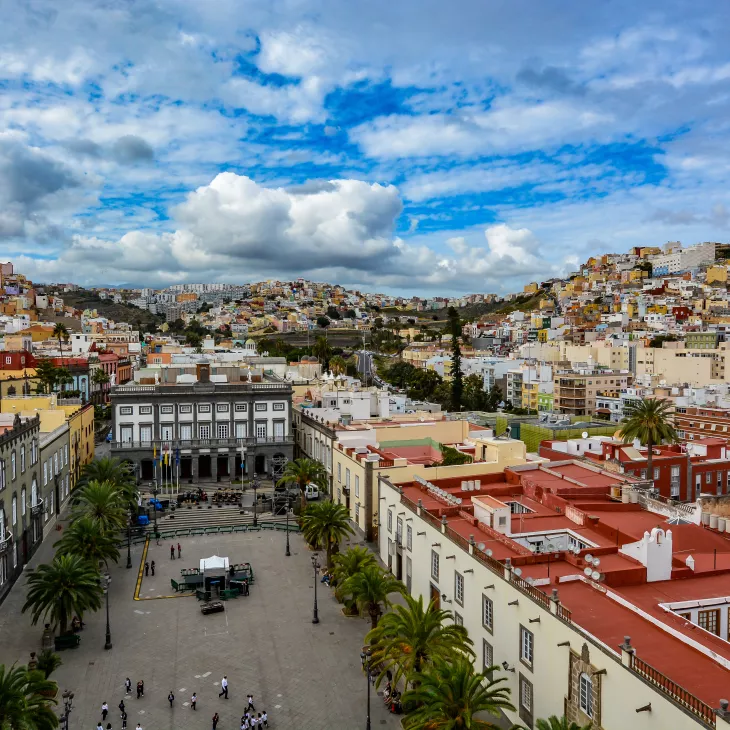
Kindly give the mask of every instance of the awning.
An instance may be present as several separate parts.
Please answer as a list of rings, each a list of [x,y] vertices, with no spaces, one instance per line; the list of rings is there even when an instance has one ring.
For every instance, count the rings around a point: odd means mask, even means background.
[[[214,555],[210,557],[200,560],[200,571],[203,572],[206,570],[217,569],[221,569],[228,570],[229,566],[229,561],[228,557],[222,557]]]

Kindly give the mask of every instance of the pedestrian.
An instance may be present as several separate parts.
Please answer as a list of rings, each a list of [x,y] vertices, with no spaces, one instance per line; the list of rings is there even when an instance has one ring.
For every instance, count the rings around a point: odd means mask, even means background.
[[[250,720],[250,729],[255,730],[258,726],[258,722],[255,716],[252,716]]]
[[[241,730],[249,730],[250,727],[249,722],[247,717],[243,717],[242,720],[241,726]]]
[[[148,561],[145,561],[145,576],[149,576],[149,570],[150,566]]]
[[[179,542],[177,544],[178,558],[181,558],[181,546]]]
[[[136,730],[142,730],[142,727],[140,723],[138,723],[136,727]]]
[[[221,682],[221,686],[222,688],[220,694],[219,692],[219,697],[224,696],[227,700],[228,698],[228,682],[227,677],[228,676],[224,675]]]
[[[127,715],[125,711],[122,716],[122,730],[126,730],[127,726]]]
[[[118,707],[120,711],[120,717],[125,711],[125,707],[124,700],[122,699],[119,704]]]
[[[132,688],[132,684],[131,679],[127,677],[125,681],[125,690],[126,694],[131,694]]]
[[[266,711],[264,709],[262,716],[262,720],[263,726],[264,728],[268,728],[268,716]]]
[[[175,558],[175,552],[174,545],[171,545],[170,547],[170,551],[171,559],[174,560]]]
[[[247,698],[248,703],[247,710],[255,711],[253,696],[253,695],[248,693]]]
[[[107,730],[112,730],[112,726],[111,723],[107,723]]]
[[[194,692],[192,695],[191,700],[191,708],[192,710],[196,710],[197,696],[198,695]]]
[[[142,696],[144,696],[144,684],[142,680],[139,680],[136,687],[137,695],[137,699],[138,699]]]
[[[101,709],[102,717],[102,721],[106,721],[109,709],[108,705],[106,701],[105,700],[102,704]]]
[[[103,726],[101,722],[98,722],[96,730],[104,730]]]
[[[212,722],[212,730],[217,730],[217,726],[219,721],[219,716],[217,712],[213,715]]]
[[[175,698],[173,693],[171,689],[168,695],[168,700],[171,708],[173,707],[173,703]]]
[[[153,578],[155,574],[155,562],[154,559],[151,563],[151,571]]]

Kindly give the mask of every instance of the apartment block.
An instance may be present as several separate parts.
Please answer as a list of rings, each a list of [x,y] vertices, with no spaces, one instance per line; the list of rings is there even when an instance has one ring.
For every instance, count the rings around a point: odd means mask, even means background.
[[[585,370],[577,372],[564,370],[556,373],[553,380],[554,390],[554,411],[568,415],[583,416],[592,415],[596,410],[599,393],[624,389],[628,387],[631,377],[627,371],[597,371]]]

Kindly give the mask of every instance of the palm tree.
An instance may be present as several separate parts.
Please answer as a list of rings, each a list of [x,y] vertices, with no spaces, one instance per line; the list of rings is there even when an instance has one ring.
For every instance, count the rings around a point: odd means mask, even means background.
[[[63,364],[63,357],[62,340],[67,342],[70,336],[69,332],[65,324],[58,321],[54,326],[52,336],[58,338],[59,347],[61,355],[61,361]]]
[[[333,566],[333,573],[336,586],[335,589],[335,596],[340,601],[344,600],[345,595],[342,591],[342,586],[347,579],[359,572],[366,567],[377,564],[373,553],[365,547],[356,546],[350,548],[343,553],[334,555],[332,560]]]
[[[559,718],[556,716],[552,716],[547,719],[538,719],[536,722],[536,730],[591,730],[592,724],[581,726],[574,722],[569,723],[567,717],[563,716]]]
[[[41,671],[30,671],[24,666],[14,666],[7,668],[0,664],[0,730],[52,730],[58,726],[58,720],[52,708],[56,703],[57,685],[43,676]]]
[[[672,403],[666,399],[648,399],[639,401],[630,401],[624,411],[625,416],[619,435],[625,440],[638,439],[641,444],[647,446],[647,470],[648,478],[653,481],[653,446],[667,442],[672,443],[678,440],[677,434],[670,422]]]
[[[495,680],[489,678],[499,667],[488,667],[483,674],[475,672],[472,661],[465,657],[457,657],[451,662],[440,661],[419,676],[417,685],[403,693],[403,703],[416,707],[402,722],[405,730],[453,730],[460,728],[467,730],[498,730],[498,725],[490,721],[479,719],[475,716],[482,713],[498,718],[502,710],[515,710],[509,699],[509,688],[501,684],[507,680],[503,678]]]
[[[86,516],[99,523],[105,531],[110,532],[118,531],[124,528],[126,523],[125,507],[121,491],[113,484],[109,482],[98,482],[92,479],[78,495],[72,511],[72,517],[76,519]]]
[[[438,662],[447,662],[458,656],[475,657],[466,628],[446,621],[452,615],[447,611],[441,610],[432,599],[425,610],[422,595],[417,599],[405,594],[406,605],[395,605],[392,611],[384,616],[377,627],[366,636],[366,641],[372,644],[373,663],[383,668],[377,682],[380,683],[388,670],[393,671],[393,681],[398,682],[401,678],[418,676],[425,668]]]
[[[332,568],[332,555],[339,551],[339,543],[348,535],[354,534],[350,521],[349,512],[345,506],[329,501],[311,504],[302,515],[301,524],[302,533],[309,544],[324,549],[326,553],[328,570]]]
[[[78,555],[56,555],[51,564],[41,564],[29,575],[27,600],[22,609],[23,613],[31,609],[33,625],[43,618],[59,625],[61,634],[67,633],[70,618],[74,615],[82,616],[87,610],[98,610],[102,603],[102,591],[98,569],[93,563]]]
[[[101,482],[107,482],[114,485],[122,495],[124,503],[134,507],[137,503],[138,494],[135,476],[128,463],[112,457],[104,457],[89,462],[85,467],[77,485],[77,490],[84,488],[92,481]]]
[[[312,349],[313,355],[317,357],[322,366],[323,370],[327,369],[328,364],[332,351],[327,339],[325,336],[319,335]]]
[[[51,673],[57,669],[63,663],[60,656],[49,649],[44,649],[39,655],[37,661],[37,669],[42,672],[47,680],[50,677]]]
[[[340,375],[345,373],[347,368],[347,364],[343,357],[338,355],[332,357],[329,361],[329,368],[331,372],[335,375]]]
[[[377,564],[366,568],[347,579],[343,586],[343,591],[352,596],[361,614],[367,614],[371,620],[371,629],[376,629],[379,620],[385,608],[389,607],[391,603],[389,596],[394,593],[402,594],[404,590],[403,584],[394,578],[392,574],[383,572]]]
[[[306,510],[307,504],[305,491],[308,484],[314,484],[324,491],[328,493],[328,478],[327,473],[323,465],[319,462],[305,458],[301,458],[287,462],[282,476],[277,483],[277,486],[284,486],[288,484],[296,484],[300,491],[302,513]]]
[[[73,554],[82,556],[96,564],[102,560],[107,568],[109,561],[118,562],[120,554],[117,545],[117,539],[113,534],[103,528],[100,522],[96,521],[90,517],[84,516],[71,522],[61,539],[54,544],[58,554]]]

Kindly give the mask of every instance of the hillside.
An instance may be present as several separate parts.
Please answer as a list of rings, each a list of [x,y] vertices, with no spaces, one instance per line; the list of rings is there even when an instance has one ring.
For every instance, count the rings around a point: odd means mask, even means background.
[[[58,293],[63,299],[65,305],[80,309],[96,309],[99,315],[115,321],[127,322],[134,325],[138,323],[146,330],[155,330],[157,326],[163,323],[166,319],[161,315],[155,315],[146,310],[142,310],[132,305],[114,303],[112,300],[105,300],[90,292],[82,290],[82,291]]]

